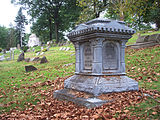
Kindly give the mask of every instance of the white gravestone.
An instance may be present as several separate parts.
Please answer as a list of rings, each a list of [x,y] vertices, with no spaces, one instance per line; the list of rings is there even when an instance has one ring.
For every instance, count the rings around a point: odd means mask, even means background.
[[[41,44],[40,40],[39,39],[36,35],[37,34],[31,34],[29,37],[28,46],[31,47],[36,46],[40,46]]]

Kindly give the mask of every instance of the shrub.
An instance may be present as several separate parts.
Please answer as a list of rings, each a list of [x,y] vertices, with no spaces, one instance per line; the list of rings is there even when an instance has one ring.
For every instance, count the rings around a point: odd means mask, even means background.
[[[0,52],[2,52],[2,48],[0,48]]]
[[[28,46],[23,46],[22,49],[25,53],[29,48]]]

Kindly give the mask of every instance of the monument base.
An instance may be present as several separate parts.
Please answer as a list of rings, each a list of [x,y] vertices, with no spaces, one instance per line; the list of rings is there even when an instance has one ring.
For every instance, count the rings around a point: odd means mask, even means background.
[[[91,98],[91,96],[86,98],[87,97],[79,97],[75,94],[76,92],[75,90],[67,89],[63,89],[61,90],[56,90],[54,93],[54,98],[58,99],[59,100],[63,100],[70,101],[78,105],[84,106],[88,108],[92,108],[100,106],[104,104],[105,103],[110,102],[112,101],[103,100],[96,98],[92,96]]]
[[[138,92],[138,82],[126,76],[92,76],[78,75],[74,75],[69,78],[65,80],[64,85],[65,88],[71,89],[88,93],[93,94],[95,96],[99,96],[100,94],[114,92],[132,91],[137,90]]]
[[[102,94],[113,92],[133,91],[138,91],[138,82],[126,76],[92,76],[78,75],[74,75],[69,78],[65,80],[64,85],[65,88],[61,90],[56,90],[54,93],[54,98],[61,100],[64,100],[73,102],[79,105],[80,105],[84,106],[88,108],[92,108],[100,106],[107,102],[112,102],[108,100],[104,100],[106,101],[96,98],[96,97]]]

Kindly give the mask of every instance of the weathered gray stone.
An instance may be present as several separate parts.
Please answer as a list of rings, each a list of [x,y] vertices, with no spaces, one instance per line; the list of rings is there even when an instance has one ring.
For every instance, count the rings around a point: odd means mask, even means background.
[[[19,56],[17,60],[17,62],[23,61],[24,59],[24,52],[22,52]]]
[[[29,60],[32,62],[34,61],[37,62],[41,60],[41,58],[37,57],[35,57]]]
[[[137,39],[136,44],[130,45],[127,47],[136,48],[142,48],[149,47],[153,46],[158,45],[160,44],[160,34],[154,34],[152,35],[142,36]]]
[[[17,49],[20,50],[20,44],[17,44]]]
[[[69,93],[69,89],[63,89],[61,90],[57,90],[55,91],[53,96],[55,97],[53,98],[59,98],[57,99],[61,100],[65,101],[63,100],[74,102],[76,104],[87,107],[87,108],[91,108],[98,107],[104,104],[104,103],[111,102],[113,102],[108,100],[109,101],[107,101],[95,98],[96,97],[90,98],[84,98],[76,97],[76,96]]]
[[[69,51],[70,49],[70,47],[68,47],[67,46],[66,51]]]
[[[44,52],[41,52],[40,55],[44,55]]]
[[[148,40],[149,42],[152,41],[160,43],[160,34],[152,34],[154,35],[150,35]]]
[[[47,49],[48,52],[50,48],[50,47],[49,45],[46,49]]]
[[[0,61],[4,61],[5,59],[5,55],[1,55],[0,57]]]
[[[41,50],[42,51],[44,49],[42,45]]]
[[[40,52],[38,52],[37,51],[36,56],[40,55]]]
[[[61,51],[63,47],[62,46],[59,50]]]
[[[99,76],[91,76],[79,75],[75,75],[65,80],[64,85],[65,88],[76,90],[89,93],[94,95],[95,96],[99,96],[100,94],[114,92],[120,92],[125,91],[138,90],[138,82],[132,79],[127,77],[128,76],[105,76],[107,77]]]
[[[44,56],[43,56],[40,62],[40,64],[45,63],[49,62],[48,61],[46,57]]]
[[[32,65],[28,65],[30,66],[25,66],[25,71],[28,72],[37,70],[37,68]]]
[[[35,49],[35,48],[33,48],[32,50],[34,53]]]
[[[136,43],[139,43],[148,42],[149,35],[144,35],[146,36],[142,36],[138,37],[138,40],[137,38]]]
[[[114,92],[120,92],[125,91],[138,90],[138,82],[132,79],[125,76],[125,44],[131,37],[135,32],[134,30],[126,26],[124,22],[120,21],[105,19],[97,18],[92,20],[78,26],[71,32],[68,35],[68,37],[75,47],[76,55],[75,71],[75,75],[65,80],[64,85],[65,89],[79,91],[92,94],[95,97],[99,96],[100,94]],[[72,98],[68,93],[64,94],[61,90],[55,92],[54,98],[71,100],[75,98]],[[89,100],[85,100],[84,104],[88,104],[88,101],[91,103],[96,101],[102,101],[95,99],[89,99]]]

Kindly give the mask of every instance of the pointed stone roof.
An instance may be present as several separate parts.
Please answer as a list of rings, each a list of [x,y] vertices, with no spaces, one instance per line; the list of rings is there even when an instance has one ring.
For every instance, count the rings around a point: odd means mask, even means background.
[[[125,22],[121,21],[114,20],[102,18],[97,18],[92,20],[91,20],[85,23],[79,25],[75,27],[75,29],[67,35],[68,37],[77,36],[88,33],[91,33],[95,31],[97,32],[101,32],[106,33],[104,32],[124,34],[133,35],[135,32],[136,31],[132,29],[125,25]]]

